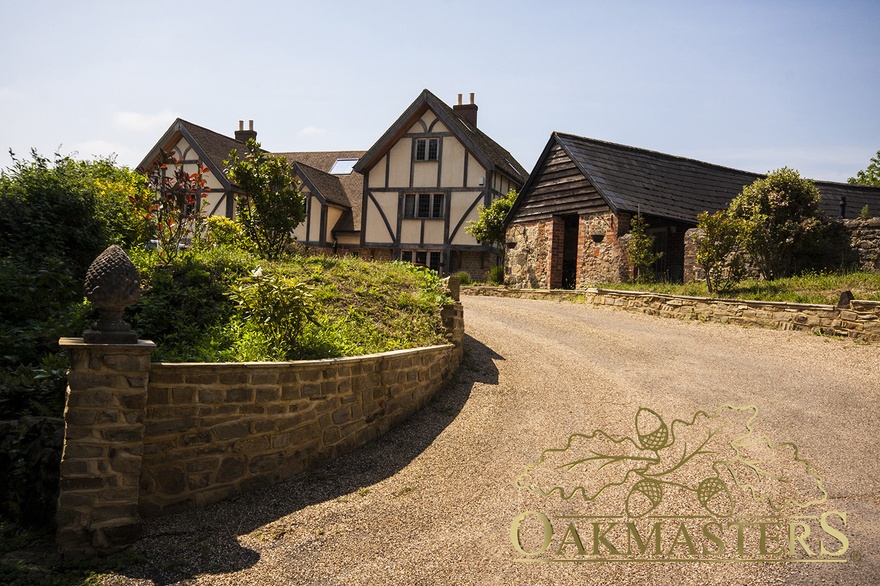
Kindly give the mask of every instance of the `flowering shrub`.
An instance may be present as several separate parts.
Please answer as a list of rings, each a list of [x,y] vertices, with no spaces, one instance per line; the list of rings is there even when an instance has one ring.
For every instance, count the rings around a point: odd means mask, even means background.
[[[813,182],[800,176],[798,172],[786,167],[773,172],[749,185],[730,203],[729,215],[740,222],[740,240],[749,257],[764,278],[770,280],[791,275],[793,271],[793,257],[822,231],[825,217],[820,207],[820,193]]]
[[[160,259],[168,264],[177,254],[201,229],[204,218],[204,200],[209,189],[203,174],[210,172],[203,164],[198,164],[196,172],[188,173],[184,167],[183,162],[160,150],[161,161],[149,178],[149,184],[155,195],[150,214],[158,246]]]

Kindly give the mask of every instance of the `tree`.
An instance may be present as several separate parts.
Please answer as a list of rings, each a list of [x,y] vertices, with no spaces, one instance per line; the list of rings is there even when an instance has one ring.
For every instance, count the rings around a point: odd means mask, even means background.
[[[847,181],[851,184],[856,184],[874,186],[880,186],[880,150],[878,150],[876,156],[870,159],[870,163],[866,169],[858,171],[856,177],[850,177]]]
[[[764,278],[770,280],[792,275],[792,258],[795,252],[806,247],[812,237],[822,230],[824,215],[820,208],[820,193],[813,182],[800,176],[797,171],[785,167],[770,173],[748,186],[730,203],[729,212],[733,219],[741,221],[741,241],[751,260]]]
[[[502,247],[502,258],[504,249],[503,247],[506,240],[505,227],[505,220],[508,213],[513,206],[518,196],[518,191],[511,189],[506,195],[496,199],[489,207],[479,206],[478,211],[478,219],[469,223],[465,230],[479,242],[497,245]]]
[[[646,223],[640,213],[632,218],[629,234],[629,241],[627,247],[627,252],[634,269],[634,279],[639,283],[649,282],[654,279],[654,274],[650,267],[663,256],[663,252],[653,252],[655,237],[646,233]]]
[[[160,150],[160,163],[150,176],[149,183],[155,194],[150,216],[158,243],[160,257],[165,264],[170,263],[188,239],[191,239],[200,232],[203,219],[203,202],[210,188],[206,186],[205,173],[210,172],[204,165],[198,164],[196,171],[188,174],[182,161]]]
[[[149,193],[144,184],[144,177],[124,167],[118,167],[112,157],[90,161],[57,154],[51,159],[32,151],[30,160],[20,160],[12,153],[13,165],[0,173],[0,258],[15,257],[35,270],[48,259],[57,260],[78,279],[83,277],[87,268],[100,252],[111,243],[129,247],[144,243],[148,232],[146,219],[149,203]]]
[[[115,156],[97,158],[91,161],[77,161],[76,163],[85,175],[92,179],[98,198],[98,210],[106,225],[108,244],[115,244],[128,249],[142,246],[151,238],[153,229],[150,219],[152,196],[148,183],[143,175],[124,166],[116,165]]]
[[[224,162],[228,178],[244,192],[237,196],[237,219],[241,224],[247,237],[252,241],[259,255],[270,260],[276,259],[286,251],[292,242],[294,229],[305,218],[305,201],[297,186],[292,167],[286,159],[268,154],[260,148],[260,144],[253,139],[247,139],[245,156],[240,159],[236,149],[230,153],[230,159]]]
[[[710,292],[725,291],[742,279],[744,272],[744,262],[740,239],[741,230],[740,221],[735,219],[726,211],[719,211],[710,215],[707,211],[698,215],[698,227],[700,231],[694,238],[696,249],[696,263],[705,271],[707,287]]]
[[[124,167],[117,166],[112,157],[89,160],[79,160],[56,153],[52,159],[32,150],[30,159],[19,159],[12,154],[13,166],[0,172],[0,284],[0,419],[16,418],[24,414],[60,414],[63,409],[67,362],[57,351],[58,337],[80,335],[86,325],[86,307],[83,303],[83,279],[90,264],[110,243],[131,246],[142,243],[146,237],[150,197],[142,176]]]

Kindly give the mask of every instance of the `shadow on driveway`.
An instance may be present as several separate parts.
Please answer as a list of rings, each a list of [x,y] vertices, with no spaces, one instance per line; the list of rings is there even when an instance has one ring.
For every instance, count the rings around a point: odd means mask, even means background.
[[[472,337],[465,335],[462,364],[455,378],[435,395],[432,401],[408,420],[373,442],[335,460],[312,469],[281,483],[200,509],[146,521],[143,538],[128,552],[119,555],[117,575],[148,580],[161,585],[187,580],[199,575],[237,572],[255,565],[261,557],[256,551],[240,546],[236,538],[304,508],[349,494],[390,477],[405,467],[431,444],[455,418],[467,401],[475,383],[498,384],[498,370],[493,361],[504,358]]]

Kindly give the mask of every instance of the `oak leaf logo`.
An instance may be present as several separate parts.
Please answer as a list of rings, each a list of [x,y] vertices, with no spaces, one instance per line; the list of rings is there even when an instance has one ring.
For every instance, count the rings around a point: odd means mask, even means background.
[[[628,517],[637,518],[647,515],[661,506],[668,494],[693,497],[691,502],[713,517],[730,517],[739,509],[761,510],[775,514],[786,508],[804,508],[823,503],[827,498],[822,479],[812,470],[809,462],[799,456],[797,445],[789,442],[778,443],[752,429],[759,410],[754,406],[737,407],[725,404],[713,414],[698,410],[689,421],[677,419],[667,424],[657,412],[645,407],[638,409],[635,418],[635,437],[616,437],[599,429],[588,434],[572,433],[564,447],[545,450],[538,462],[531,464],[517,480],[517,486],[542,496],[555,495],[566,500],[576,496],[590,503],[600,500],[603,494],[625,494],[624,510]]]

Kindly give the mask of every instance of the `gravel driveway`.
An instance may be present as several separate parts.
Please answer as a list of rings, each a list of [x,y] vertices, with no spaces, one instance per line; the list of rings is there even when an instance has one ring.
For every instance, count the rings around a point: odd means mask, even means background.
[[[458,379],[413,419],[367,447],[286,483],[200,510],[148,521],[139,559],[129,555],[126,568],[105,580],[110,584],[603,584],[880,584],[880,415],[880,347],[806,334],[662,319],[570,303],[465,296],[466,354]],[[691,420],[701,410],[712,413],[723,404],[758,406],[754,429],[776,442],[793,442],[827,492],[827,501],[799,514],[814,515],[822,511],[846,511],[847,521],[831,518],[849,542],[841,563],[589,562],[596,539],[592,520],[574,516],[592,511],[583,500],[544,496],[516,487],[517,478],[549,448],[564,448],[571,433],[603,430],[614,437],[631,436],[639,407],[648,407],[666,422]],[[509,538],[512,521],[526,511],[544,512],[553,519],[553,545],[541,559],[573,559],[577,562],[524,562]],[[669,557],[708,557],[677,534]],[[531,540],[541,519],[531,513],[520,529],[530,554],[540,547]],[[804,541],[810,548],[841,552],[843,541],[826,532],[823,541]],[[664,512],[680,515],[693,510],[693,502],[667,498]],[[574,518],[587,555],[579,555],[578,544],[559,517]],[[755,557],[758,545],[750,527],[743,558]],[[787,535],[777,538],[783,551],[789,544]],[[600,553],[611,555],[599,538]]]

